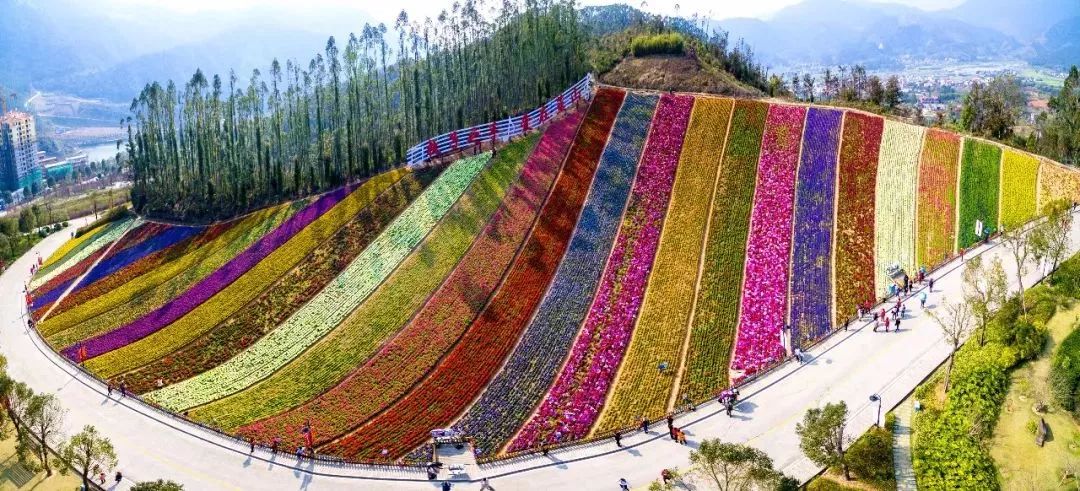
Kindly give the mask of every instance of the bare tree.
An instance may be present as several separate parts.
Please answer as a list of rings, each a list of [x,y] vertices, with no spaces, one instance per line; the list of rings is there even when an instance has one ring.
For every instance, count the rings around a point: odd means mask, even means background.
[[[52,471],[48,459],[48,450],[47,443],[49,439],[55,436],[63,422],[66,411],[62,407],[54,394],[39,394],[32,397],[28,406],[29,425],[31,430],[39,441],[38,450],[40,459],[45,469],[47,476],[52,476]]]
[[[1023,311],[1026,316],[1027,313],[1024,295],[1025,290],[1022,277],[1028,270],[1032,257],[1033,250],[1031,237],[1021,225],[1005,229],[1001,235],[1003,242],[1013,258],[1019,288],[1020,302]]]
[[[974,317],[978,320],[979,342],[980,347],[985,344],[985,334],[986,328],[995,310],[1003,305],[1007,296],[1007,281],[1004,269],[999,258],[995,258],[989,265],[984,265],[981,256],[976,256],[967,262],[962,275],[963,280],[964,298]]]
[[[947,342],[951,348],[944,382],[944,391],[948,392],[950,384],[950,379],[955,357],[955,353],[959,348],[970,332],[973,315],[970,306],[966,303],[951,303],[945,300],[939,309],[926,311],[930,316],[941,328]]]
[[[1046,218],[1039,226],[1043,229],[1045,236],[1045,245],[1044,258],[1051,263],[1051,276],[1055,272],[1058,266],[1068,255],[1070,251],[1069,245],[1069,235],[1072,229],[1073,217],[1070,204],[1065,199],[1057,199],[1046,204],[1043,208],[1043,213]]]

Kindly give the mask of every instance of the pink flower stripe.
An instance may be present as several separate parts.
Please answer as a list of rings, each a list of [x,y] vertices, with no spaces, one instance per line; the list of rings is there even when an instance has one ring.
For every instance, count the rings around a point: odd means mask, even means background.
[[[732,367],[749,375],[783,357],[785,353],[781,338],[787,303],[787,285],[792,234],[793,206],[797,166],[802,132],[806,111],[804,107],[772,105],[769,111],[763,140],[747,250],[743,291],[741,302],[740,321]]]
[[[545,442],[556,442],[585,437],[595,422],[627,348],[642,301],[656,251],[673,184],[684,137],[693,104],[693,97],[664,95],[660,101],[629,202],[613,249],[608,258],[603,278],[583,329],[579,334],[559,377],[536,413],[521,431],[512,448],[526,448]]]

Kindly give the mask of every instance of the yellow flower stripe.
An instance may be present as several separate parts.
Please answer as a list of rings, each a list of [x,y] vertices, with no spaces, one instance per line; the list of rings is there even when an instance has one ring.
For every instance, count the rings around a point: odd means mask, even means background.
[[[187,288],[196,281],[216,269],[289,216],[293,208],[288,205],[283,205],[252,214],[215,239],[191,251],[187,251],[175,259],[129,281],[111,291],[52,317],[39,325],[39,330],[52,345],[65,346],[79,340],[88,338],[130,322],[156,308]]]
[[[1058,199],[1064,199],[1071,203],[1080,201],[1080,172],[1056,163],[1044,160],[1039,167],[1039,200],[1038,205],[1040,209],[1051,201]]]
[[[301,261],[320,243],[330,238],[338,229],[406,173],[408,169],[398,169],[374,177],[298,233],[227,287],[173,323],[138,341],[89,360],[86,367],[103,378],[111,378],[144,365],[165,356],[205,333],[237,311]]]
[[[915,235],[918,167],[925,128],[885,119],[880,149],[876,185],[875,230],[875,290],[879,296],[884,295],[891,281],[886,276],[886,268],[896,262],[910,274],[917,269],[915,253],[916,247]]]
[[[733,103],[730,99],[697,97],[677,170],[670,206],[664,225],[655,264],[649,280],[640,316],[611,395],[600,416],[594,432],[604,432],[632,425],[642,414],[654,420],[667,412],[668,400],[674,386],[693,305],[703,245],[716,175],[719,169]],[[665,362],[672,367],[662,373],[657,369],[659,362]]]
[[[1006,147],[1003,156],[1001,184],[1002,188],[999,218],[1000,225],[1010,228],[1024,224],[1036,216],[1036,189],[1039,164],[1038,159],[1032,155]]]

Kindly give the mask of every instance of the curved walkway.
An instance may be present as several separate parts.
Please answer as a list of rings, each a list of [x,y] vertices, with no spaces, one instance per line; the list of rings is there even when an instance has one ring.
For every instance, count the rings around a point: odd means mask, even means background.
[[[809,350],[811,359],[805,364],[788,363],[743,388],[743,401],[732,419],[723,414],[714,402],[699,407],[697,411],[676,419],[676,425],[685,430],[691,445],[681,447],[668,439],[662,422],[649,434],[636,434],[623,438],[624,449],[617,448],[610,440],[470,469],[469,479],[489,476],[498,491],[522,489],[615,489],[618,478],[624,477],[637,489],[648,485],[665,466],[687,468],[689,451],[700,439],[718,437],[726,441],[745,442],[768,452],[782,471],[805,481],[820,470],[800,453],[794,428],[806,409],[845,399],[850,411],[849,434],[861,434],[875,422],[878,407],[867,398],[877,392],[883,402],[882,414],[896,405],[945,359],[949,351],[936,324],[912,301],[899,333],[874,333],[868,325],[857,324]],[[22,289],[35,256],[46,257],[68,238],[63,232],[46,238],[0,277],[0,349],[9,360],[9,373],[38,391],[56,392],[68,412],[63,433],[70,435],[86,424],[92,424],[113,440],[125,479],[119,489],[127,489],[136,481],[164,478],[184,483],[187,489],[437,489],[420,471],[409,469],[300,463],[286,452],[275,457],[260,449],[249,455],[247,446],[159,412],[133,399],[106,398],[104,386],[87,376],[45,346],[37,335],[27,331]],[[936,290],[927,304],[932,309],[943,297],[960,298],[962,262],[954,261],[934,273]],[[1017,287],[1007,250],[993,242],[970,253],[1001,257],[1010,273],[1010,286]],[[1080,248],[1080,220],[1073,220],[1072,252]],[[1031,285],[1043,276],[1040,270],[1025,275],[1025,285]],[[480,489],[478,482],[457,483],[453,489]]]

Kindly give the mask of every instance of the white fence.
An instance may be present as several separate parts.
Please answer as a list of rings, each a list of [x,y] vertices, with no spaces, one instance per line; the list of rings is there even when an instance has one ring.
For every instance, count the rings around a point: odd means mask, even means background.
[[[550,119],[572,107],[581,99],[591,98],[593,81],[591,73],[585,77],[563,92],[543,105],[531,111],[505,119],[454,131],[431,138],[412,147],[406,153],[408,165],[413,165],[425,162],[438,157],[456,152],[484,142],[504,141],[526,133],[542,125]]]

